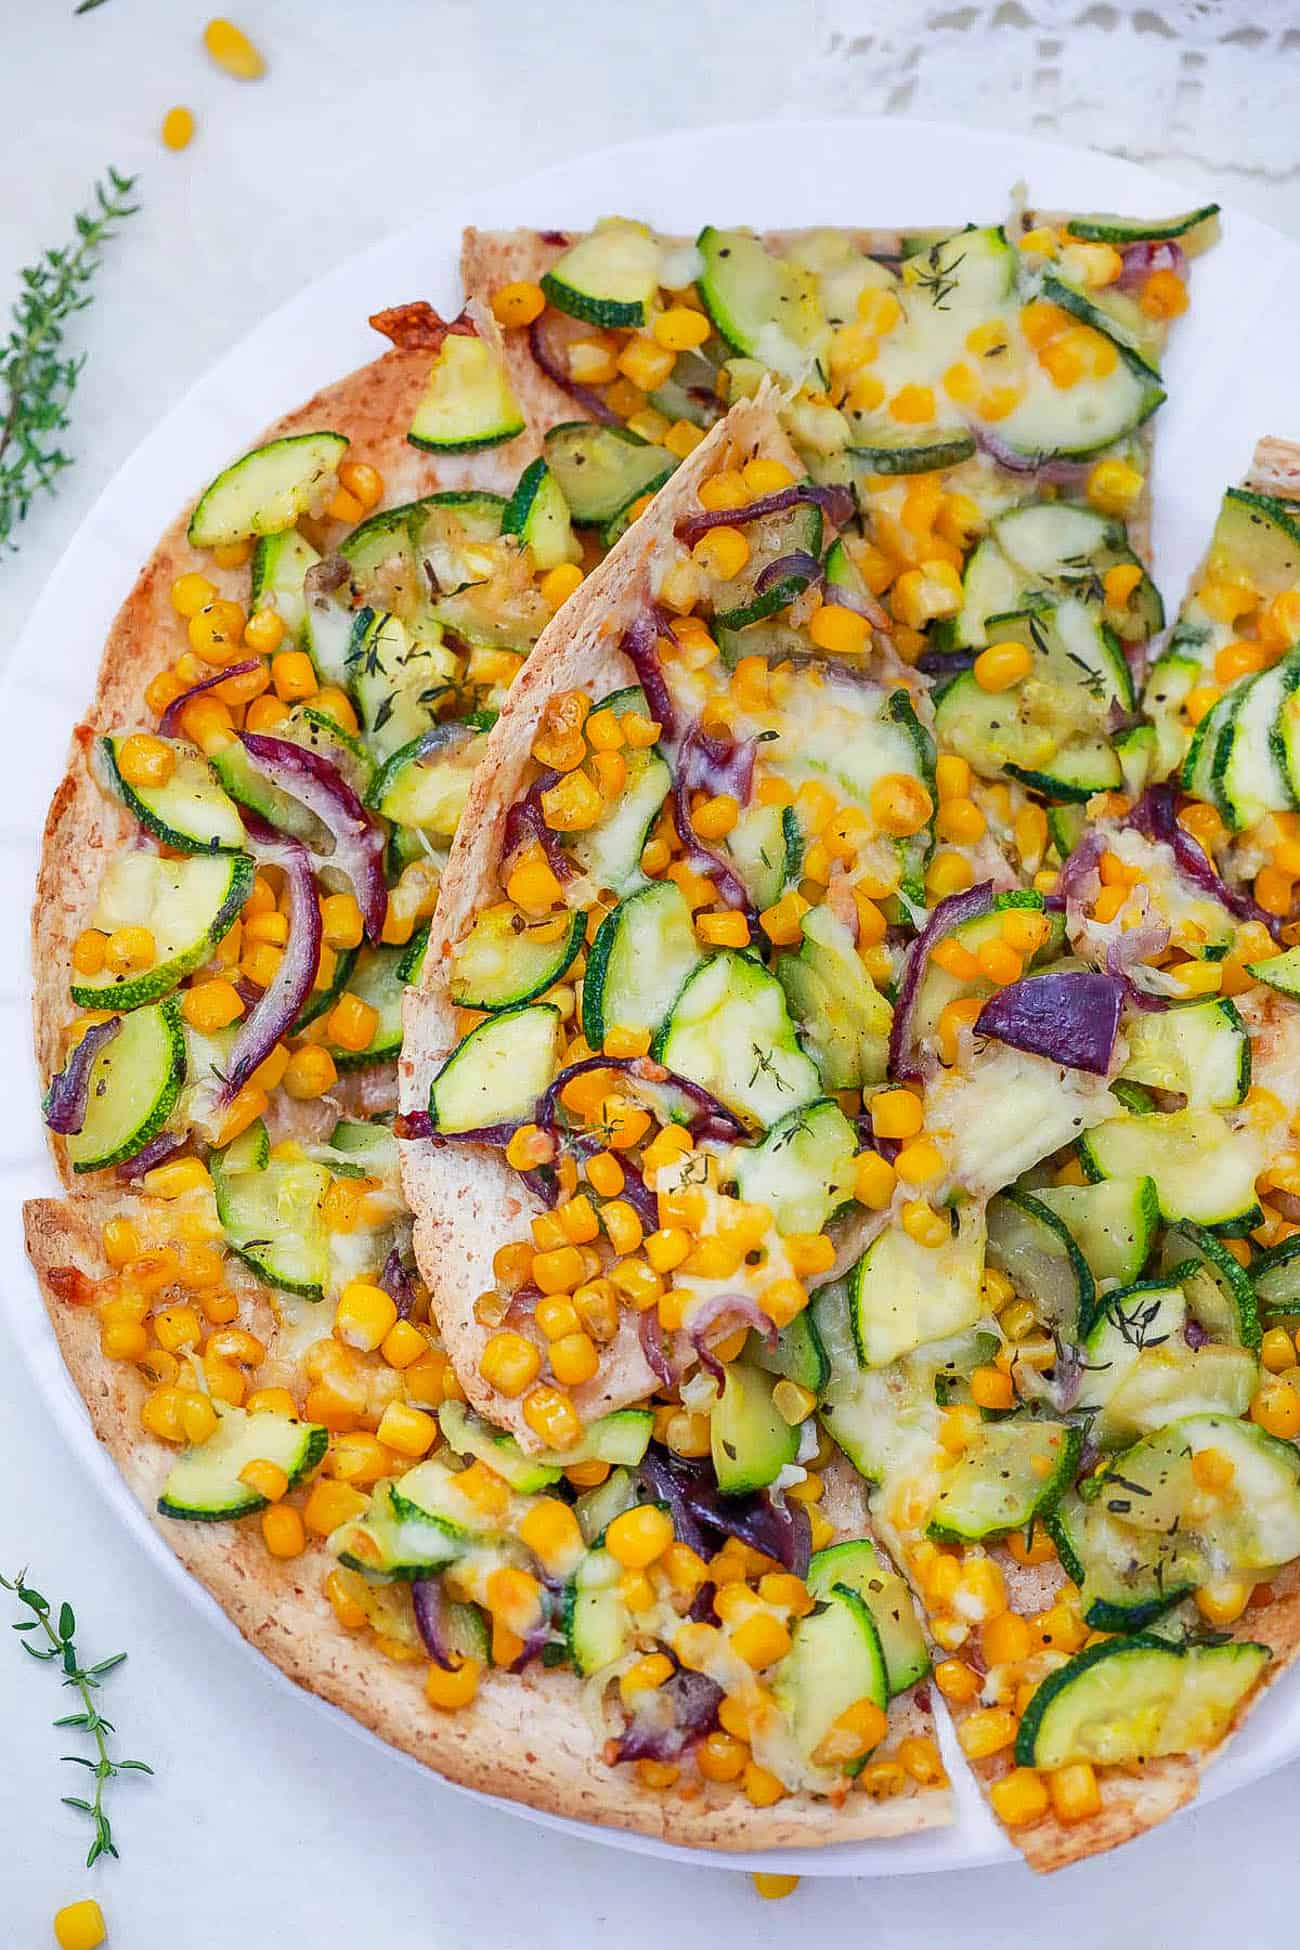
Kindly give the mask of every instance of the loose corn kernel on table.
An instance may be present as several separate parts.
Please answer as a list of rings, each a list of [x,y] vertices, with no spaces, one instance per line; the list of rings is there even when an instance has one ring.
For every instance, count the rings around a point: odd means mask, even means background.
[[[295,0],[240,15],[268,58],[265,79],[241,85],[203,60],[199,15],[141,0],[134,8],[48,9],[6,48],[0,148],[23,192],[0,207],[0,260],[7,292],[19,267],[57,240],[104,163],[142,172],[143,211],[112,250],[78,343],[90,349],[67,444],[79,459],[54,500],[35,508],[0,587],[12,641],[69,538],[126,455],[227,347],[326,267],[450,197],[471,215],[482,186],[616,139],[733,116],[864,112],[904,84],[929,114],[963,111],[988,126],[1051,132],[1050,74],[1079,75],[1099,27],[1049,40],[1069,9],[1031,6],[996,39],[982,9],[964,44],[949,16],[925,38],[917,6],[872,9],[876,46],[848,0],[716,0],[657,23],[674,50],[668,91],[625,87],[646,40],[642,14],[560,0],[542,12],[504,0],[489,44],[471,7],[429,11],[414,0],[394,0],[376,16]],[[279,1942],[287,1919],[326,1950],[382,1935],[424,1945],[529,1943],[568,1950],[614,1928],[628,1950],[691,1933],[768,1947],[803,1929],[838,1945],[867,1932],[883,1947],[952,1941],[958,1912],[964,1950],[1004,1943],[1009,1913],[1021,1932],[1071,1949],[1126,1940],[1159,1891],[1157,1940],[1199,1944],[1233,1924],[1236,1886],[1253,1891],[1252,1943],[1282,1944],[1281,1906],[1265,1899],[1289,1854],[1297,1768],[1167,1827],[1141,1846],[1054,1883],[1034,1883],[1020,1867],[866,1884],[806,1878],[789,1903],[760,1903],[747,1875],[674,1868],[558,1834],[436,1789],[302,1702],[207,1620],[110,1512],[15,1345],[14,1308],[0,1312],[0,1454],[15,1486],[0,1512],[0,1569],[28,1561],[43,1590],[74,1601],[88,1652],[129,1651],[111,1698],[125,1749],[156,1765],[155,1781],[121,1784],[113,1811],[124,1859],[84,1872],[82,1827],[61,1808],[57,1692],[0,1645],[0,1698],[11,1758],[0,1779],[0,1941],[17,1949],[51,1942],[54,1911],[93,1896],[104,1905],[111,1945],[198,1950]],[[1162,145],[1182,179],[1300,233],[1300,191],[1270,17],[1281,10],[1262,0],[1253,77],[1249,43],[1186,63],[1181,126],[1165,83],[1180,61],[1176,37],[1148,35],[1162,74],[1143,90],[1144,43],[1125,19],[1113,24],[1125,87],[1109,91],[1102,135],[1143,155]],[[272,372],[245,405],[250,429],[303,392]],[[1238,120],[1215,114],[1203,77],[1231,55]],[[4,1197],[42,1182],[39,1158],[3,1151]],[[172,104],[186,104],[196,131],[188,147],[169,155],[158,131]],[[779,141],[736,134],[730,164],[733,186]],[[139,554],[115,545],[111,510],[97,541],[123,591]],[[218,981],[191,992],[205,1028],[221,1026],[230,1004]],[[393,114],[419,58],[428,61],[424,113]],[[740,1752],[724,1729],[709,1737],[709,1768],[732,1779]],[[325,918],[330,947],[353,946],[358,918],[342,904]],[[968,806],[959,777],[939,783],[954,842]],[[87,693],[98,644],[76,642],[74,697]],[[175,493],[159,485],[150,533],[172,516]],[[867,1204],[889,1199],[892,1179],[857,1187]],[[666,350],[697,321],[662,319]],[[327,1528],[345,1513],[307,1507],[307,1521]],[[357,1297],[358,1333],[381,1328]],[[517,219],[563,214],[518,202]],[[292,695],[291,651],[276,685]],[[10,1262],[12,1299],[26,1276]],[[304,1075],[308,1096],[330,1082]]]

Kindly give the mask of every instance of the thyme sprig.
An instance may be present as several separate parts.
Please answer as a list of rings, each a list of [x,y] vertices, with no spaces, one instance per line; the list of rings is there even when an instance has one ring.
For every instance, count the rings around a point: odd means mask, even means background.
[[[55,1728],[75,1728],[87,1734],[94,1743],[94,1758],[72,1753],[59,1758],[88,1770],[95,1777],[94,1800],[70,1796],[61,1797],[64,1804],[86,1815],[94,1824],[94,1835],[85,1863],[90,1868],[102,1855],[119,1856],[103,1801],[107,1784],[125,1770],[152,1775],[153,1769],[140,1760],[115,1760],[110,1755],[107,1737],[117,1730],[99,1711],[94,1698],[105,1677],[125,1661],[126,1653],[115,1654],[90,1666],[82,1665],[75,1641],[76,1621],[72,1607],[64,1601],[54,1619],[48,1599],[26,1582],[26,1571],[20,1571],[12,1581],[0,1574],[0,1586],[11,1592],[32,1616],[12,1625],[16,1633],[44,1635],[45,1645],[22,1638],[23,1651],[38,1662],[61,1664],[64,1686],[74,1689],[82,1703],[82,1711],[55,1719]]]
[[[0,350],[0,398],[5,402],[0,420],[0,545],[10,541],[37,491],[48,490],[73,459],[55,441],[69,423],[69,405],[86,356],[68,357],[63,342],[68,321],[91,303],[90,283],[99,266],[101,249],[116,235],[116,227],[139,208],[128,200],[136,181],[110,168],[106,180],[95,185],[93,213],[79,212],[75,219],[76,240],[70,246],[47,251],[39,262],[21,271],[21,292],[13,307],[11,332]]]

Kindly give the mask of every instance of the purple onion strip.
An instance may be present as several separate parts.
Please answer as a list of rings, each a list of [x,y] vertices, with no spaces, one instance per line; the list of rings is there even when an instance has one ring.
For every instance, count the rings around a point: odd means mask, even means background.
[[[821,585],[824,580],[824,571],[818,559],[807,551],[797,550],[776,559],[764,566],[755,579],[755,592],[761,595],[788,578],[801,578],[804,588]]]
[[[619,418],[597,392],[571,379],[563,352],[552,342],[551,331],[553,315],[548,309],[530,323],[528,334],[529,348],[534,361],[545,375],[580,406],[593,420],[609,426],[621,425]]]
[[[1139,832],[1170,847],[1180,871],[1186,879],[1217,900],[1237,918],[1262,923],[1275,939],[1281,940],[1281,917],[1269,915],[1249,896],[1233,888],[1223,879],[1202,847],[1177,821],[1174,790],[1167,784],[1148,788],[1132,809],[1129,821]]]
[[[671,740],[675,734],[676,715],[656,649],[659,632],[658,621],[652,611],[636,618],[622,636],[619,649],[632,665],[646,700],[652,721],[659,724],[663,738]]]
[[[398,1248],[394,1247],[386,1260],[380,1276],[380,1285],[397,1306],[399,1318],[407,1319],[415,1306],[416,1292],[413,1276],[404,1263]]]
[[[60,1135],[71,1136],[79,1134],[83,1128],[87,1109],[90,1072],[99,1052],[119,1034],[122,1024],[121,1016],[114,1016],[103,1022],[91,1025],[70,1052],[63,1069],[53,1077],[47,1091],[44,1104],[45,1122],[50,1129]]]
[[[844,487],[799,483],[775,493],[761,497],[738,509],[702,510],[681,516],[674,527],[676,536],[690,546],[711,529],[721,526],[742,527],[769,515],[782,512],[801,504],[816,504],[833,527],[842,528],[853,518],[854,506],[852,494]]]
[[[178,736],[180,729],[180,717],[189,701],[231,679],[261,669],[260,659],[252,658],[221,669],[214,674],[192,685],[169,704],[162,714],[159,726],[160,733],[165,736]]]
[[[271,783],[303,804],[330,831],[335,846],[327,864],[340,870],[351,883],[363,917],[367,938],[377,942],[383,930],[387,908],[387,890],[383,871],[384,831],[366,810],[356,793],[327,758],[292,741],[245,731],[240,739],[253,764]]]
[[[1125,981],[1119,976],[1086,970],[1039,974],[1008,985],[989,998],[976,1021],[975,1032],[1055,1063],[1102,1077],[1109,1071],[1126,991]]]
[[[188,1140],[185,1136],[164,1131],[160,1133],[138,1152],[118,1165],[115,1175],[122,1183],[135,1183],[151,1170],[185,1148]]]
[[[655,1710],[634,1718],[617,1743],[617,1761],[622,1762],[649,1759],[672,1762],[679,1757],[690,1740],[714,1727],[723,1696],[722,1689],[702,1673],[680,1669],[652,1696],[655,1701],[666,1700],[672,1703],[673,1719],[668,1725],[660,1724]]]
[[[503,837],[504,855],[507,859],[527,842],[534,841],[540,845],[546,860],[558,881],[565,883],[576,877],[578,870],[572,858],[564,849],[557,833],[546,825],[541,803],[542,794],[552,788],[563,775],[549,768],[535,780],[522,798],[511,805],[507,813]]]
[[[662,1328],[657,1307],[653,1304],[639,1314],[638,1331],[641,1348],[649,1367],[659,1381],[666,1387],[671,1387],[675,1378],[673,1369],[664,1346]]]
[[[286,875],[289,898],[289,937],[274,978],[239,1028],[217,1099],[218,1106],[228,1105],[299,1016],[315,982],[320,959],[322,924],[310,857],[301,843],[274,830],[259,818],[246,812],[244,820],[253,853],[260,863],[279,866]]]

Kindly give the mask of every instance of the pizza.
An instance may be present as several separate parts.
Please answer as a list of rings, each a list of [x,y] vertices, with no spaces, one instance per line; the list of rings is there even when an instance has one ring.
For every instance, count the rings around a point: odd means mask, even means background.
[[[1269,438],[1219,509],[1205,559],[1171,628],[1152,574],[1150,475],[1164,351],[1219,219],[1213,205],[1164,221],[1032,211],[952,231],[702,229],[693,241],[615,217],[586,232],[466,233],[460,315],[415,300],[373,315],[392,349],[287,417],[212,482],[161,541],[116,620],[49,819],[33,918],[36,1044],[60,1195],[27,1206],[28,1248],[62,1351],[100,1437],[178,1556],[281,1669],[452,1781],[569,1816],[732,1851],[894,1836],[953,1820],[949,1766],[968,1765],[1030,1865],[1044,1870],[1116,1844],[1170,1814],[1292,1653],[1300,1539],[1300,1187],[1291,1121],[1300,1113],[1300,475],[1296,450]]]

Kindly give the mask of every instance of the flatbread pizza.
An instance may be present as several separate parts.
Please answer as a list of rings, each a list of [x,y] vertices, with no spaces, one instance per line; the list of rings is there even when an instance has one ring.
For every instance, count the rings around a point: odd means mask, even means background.
[[[1300,1398],[1290,1122],[1300,1108],[1293,936],[1300,558],[1294,449],[1264,441],[1250,482],[1226,495],[1206,560],[1169,634],[1149,561],[1150,457],[1164,341],[1218,220],[1212,207],[1166,222],[1021,213],[1005,227],[660,235],[626,218],[574,232],[466,233],[466,310],[449,322],[419,301],[374,316],[395,349],[293,414],[215,480],[162,542],[116,622],[48,824],[34,919],[37,1046],[62,1197],[28,1207],[28,1246],[64,1354],[101,1438],[182,1559],[286,1672],[454,1781],[576,1817],[728,1850],[895,1836],[952,1819],[937,1711],[1029,1862],[1047,1869],[1126,1840],[1192,1798],[1204,1762],[1291,1658],[1300,1536]]]

